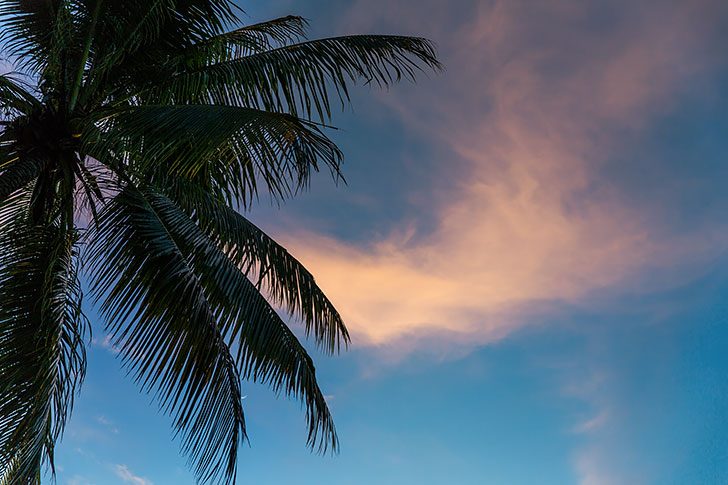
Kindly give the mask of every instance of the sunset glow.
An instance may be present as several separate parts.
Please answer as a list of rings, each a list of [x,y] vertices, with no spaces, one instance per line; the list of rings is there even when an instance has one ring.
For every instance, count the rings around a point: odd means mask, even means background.
[[[256,385],[244,385],[251,446],[241,449],[239,483],[372,484],[715,484],[728,482],[728,356],[728,61],[728,5],[725,1],[529,0],[277,0],[241,4],[252,21],[292,13],[311,19],[313,33],[397,33],[427,37],[437,44],[445,72],[424,74],[415,85],[404,82],[384,91],[362,85],[352,91],[352,107],[333,115],[338,131],[326,132],[343,148],[345,184],[334,184],[326,173],[317,174],[310,189],[279,208],[263,196],[249,215],[302,261],[341,313],[352,335],[352,347],[338,357],[317,356],[317,373],[336,421],[342,445],[339,456],[319,457],[306,452],[301,409],[293,402],[278,400]],[[127,483],[149,485],[194,483],[163,419],[116,368],[114,349],[100,330],[95,336],[87,385],[58,453],[60,485]]]

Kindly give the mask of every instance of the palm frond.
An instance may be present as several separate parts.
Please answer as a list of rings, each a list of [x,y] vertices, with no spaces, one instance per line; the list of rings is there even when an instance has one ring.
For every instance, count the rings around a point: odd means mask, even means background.
[[[0,42],[7,54],[19,61],[21,67],[37,74],[43,73],[44,78],[52,78],[55,83],[63,82],[61,78],[63,73],[59,72],[64,61],[61,57],[71,55],[75,52],[72,40],[77,34],[77,28],[82,22],[81,10],[78,0],[52,0],[38,1],[16,0],[4,0],[0,6],[0,23],[4,26],[0,36]],[[71,10],[78,16],[73,18]]]
[[[161,409],[171,416],[183,450],[200,482],[235,482],[239,444],[247,438],[240,389],[242,379],[254,380],[301,401],[307,412],[308,446],[319,451],[338,448],[333,420],[318,384],[312,358],[276,309],[303,323],[306,335],[326,352],[337,353],[350,339],[341,317],[311,275],[295,257],[235,209],[248,209],[262,193],[278,203],[307,187],[314,171],[329,170],[335,179],[341,178],[342,153],[326,134],[333,104],[348,102],[351,86],[361,83],[385,87],[429,69],[440,69],[433,44],[426,39],[400,36],[362,35],[306,40],[307,21],[295,15],[241,27],[235,0],[0,0],[0,49],[19,72],[0,75],[0,382],[0,484],[39,484],[44,463],[53,468],[53,455],[85,371],[84,337],[87,331],[77,267],[83,258],[100,311],[124,365],[144,392],[155,394]]]
[[[147,80],[152,72],[158,74],[164,72],[169,59],[183,50],[223,32],[230,26],[239,22],[236,13],[238,7],[229,0],[127,0],[123,2],[107,2],[103,12],[100,32],[95,36],[86,88],[82,94],[82,100],[86,101],[96,96],[103,97],[109,93],[102,88],[109,83],[119,85]]]
[[[22,83],[15,79],[10,74],[4,74],[0,76],[0,112],[6,116],[16,114],[27,114],[40,105],[39,101],[24,87]]]
[[[37,178],[41,173],[45,164],[41,159],[26,157],[21,157],[15,153],[11,152],[4,156],[0,149],[0,203],[5,202],[11,195],[25,187]]]
[[[53,0],[46,2],[31,2],[20,0],[5,0],[0,7],[0,20],[4,26],[0,36],[0,40],[11,55],[16,55],[36,57],[41,53],[44,48],[48,49],[48,33],[52,31],[52,25],[61,0]]]
[[[262,287],[275,303],[286,310],[290,316],[302,320],[305,325],[307,336],[313,335],[322,349],[330,353],[335,353],[350,342],[349,334],[338,311],[317,284],[313,275],[287,250],[248,219],[221,200],[214,197],[208,191],[178,179],[166,186],[165,193],[192,218],[207,235],[241,271]]]
[[[73,232],[51,227],[28,226],[22,210],[23,198],[16,197],[11,203],[14,207],[3,204],[4,231],[0,243],[0,369],[4,370],[0,384],[0,479],[5,483],[39,483],[42,464],[47,462],[53,471],[54,445],[62,433],[71,410],[75,393],[85,374],[85,354],[83,340],[88,324],[81,310],[82,298],[77,272],[77,256],[74,246],[76,237]]]
[[[182,450],[189,458],[199,480],[203,482],[220,478],[227,482],[234,480],[239,442],[246,436],[240,388],[240,376],[229,349],[217,325],[216,316],[197,277],[182,250],[153,206],[134,187],[128,187],[115,196],[100,214],[89,254],[92,265],[94,295],[102,302],[100,308],[115,344],[120,350],[124,363],[145,392],[155,391],[162,408],[174,418],[174,427],[182,437]]]
[[[331,91],[343,102],[349,99],[349,84],[361,81],[383,87],[405,78],[414,80],[415,74],[425,67],[440,69],[432,43],[426,39],[396,36],[368,35],[358,35],[315,40],[290,45],[182,72],[134,95],[137,99],[162,104],[212,102],[216,104],[247,106],[271,111],[286,112],[311,118],[315,115],[323,122],[331,118]]]
[[[300,41],[306,37],[306,31],[308,27],[308,21],[302,17],[290,15],[287,16],[245,26],[222,35],[217,38],[228,44],[236,44],[251,45],[251,51],[262,51]],[[215,37],[211,41],[216,42]]]
[[[98,38],[97,45],[110,40],[116,42],[116,46],[126,52],[133,52],[152,43],[170,47],[179,47],[187,43],[198,41],[221,32],[228,26],[238,22],[238,8],[232,0],[147,0],[125,0],[124,2],[110,1],[104,11],[104,26],[109,28],[104,36]]]
[[[141,190],[144,198],[159,216],[160,220],[183,253],[197,277],[217,318],[218,325],[229,341],[230,347],[237,350],[236,361],[241,370],[241,377],[268,384],[275,392],[283,391],[290,396],[298,398],[303,402],[306,408],[309,431],[308,444],[319,451],[325,451],[330,447],[335,450],[338,444],[334,424],[324,397],[317,384],[313,362],[295,336],[251,281],[218,247],[183,210],[170,199],[151,187]]]
[[[85,151],[103,162],[111,154],[124,158],[134,171],[150,176],[158,173],[191,179],[206,173],[213,177],[218,189],[228,194],[230,200],[237,200],[247,206],[258,194],[261,184],[276,201],[288,197],[307,185],[312,172],[324,165],[337,177],[342,157],[340,150],[322,133],[318,126],[290,115],[234,106],[198,105],[160,106],[145,105],[118,109],[99,122],[100,132],[94,127],[85,138]]]
[[[188,68],[205,66],[219,62],[223,62],[266,51],[279,47],[291,44],[305,39],[308,23],[304,18],[296,16],[287,16],[268,21],[249,25],[221,34],[213,36],[186,49],[175,54],[174,61]]]

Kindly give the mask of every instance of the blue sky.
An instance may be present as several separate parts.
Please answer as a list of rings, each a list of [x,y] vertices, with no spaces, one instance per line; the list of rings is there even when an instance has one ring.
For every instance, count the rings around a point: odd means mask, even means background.
[[[366,484],[683,484],[728,482],[728,380],[728,257],[728,200],[724,186],[728,169],[728,59],[725,55],[728,6],[719,0],[629,2],[625,1],[411,0],[275,1],[244,6],[253,21],[294,12],[310,18],[314,36],[360,32],[419,34],[437,41],[447,71],[381,92],[364,87],[355,91],[353,105],[334,120],[341,129],[332,135],[345,151],[347,186],[335,186],[322,173],[309,192],[279,209],[263,202],[250,215],[308,265],[347,320],[355,341],[350,351],[338,357],[316,356],[319,379],[334,412],[342,446],[338,457],[320,457],[307,452],[304,416],[298,405],[255,385],[246,386],[246,413],[251,443],[240,455],[240,478],[243,483]],[[104,484],[160,485],[194,483],[173,439],[168,420],[124,375],[100,328],[90,349],[88,377],[57,455],[58,482],[65,485]]]

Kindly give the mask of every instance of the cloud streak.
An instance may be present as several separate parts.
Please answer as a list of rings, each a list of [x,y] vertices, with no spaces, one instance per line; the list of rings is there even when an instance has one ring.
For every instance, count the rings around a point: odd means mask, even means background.
[[[129,468],[128,466],[121,464],[117,464],[115,467],[115,473],[123,482],[128,483],[134,485],[154,485],[151,481],[143,477],[135,475]]]
[[[600,179],[600,171],[628,140],[639,137],[652,120],[670,110],[693,77],[704,70],[708,60],[700,30],[713,2],[684,3],[658,8],[621,5],[606,30],[595,28],[601,14],[578,2],[559,1],[536,5],[524,1],[470,2],[474,15],[454,27],[444,18],[439,27],[427,22],[403,2],[389,2],[386,12],[433,29],[429,36],[446,40],[442,47],[448,72],[440,81],[430,83],[429,91],[386,98],[409,126],[450,151],[457,160],[456,186],[425,217],[435,216],[435,230],[424,234],[410,228],[369,243],[354,243],[295,229],[283,236],[341,310],[358,344],[386,345],[419,336],[448,334],[447,340],[475,345],[496,341],[533,320],[528,316],[548,302],[577,302],[597,292],[618,285],[651,268],[668,267],[712,258],[726,242],[723,228],[706,229],[696,234],[672,234],[665,239],[665,229],[650,211],[630,204],[619,187]],[[357,23],[380,22],[370,14],[378,10],[368,2],[352,9],[351,16]],[[428,8],[416,9],[428,15],[439,8],[436,1]],[[418,228],[418,219],[403,221],[402,227]]]

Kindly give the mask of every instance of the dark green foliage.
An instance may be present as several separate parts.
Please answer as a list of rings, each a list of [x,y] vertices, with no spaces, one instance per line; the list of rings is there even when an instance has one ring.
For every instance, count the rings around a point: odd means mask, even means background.
[[[0,483],[39,483],[44,464],[53,467],[53,449],[63,430],[85,370],[84,340],[89,327],[83,314],[79,270],[83,268],[123,364],[145,392],[154,393],[163,411],[171,416],[185,455],[200,482],[234,482],[239,444],[246,438],[240,381],[253,380],[301,401],[307,412],[309,446],[318,451],[336,450],[338,443],[333,421],[316,379],[313,361],[276,309],[303,323],[307,334],[327,353],[336,353],[350,341],[343,320],[307,270],[292,255],[238,212],[264,195],[279,203],[306,188],[313,173],[323,168],[339,179],[342,154],[326,134],[333,101],[346,103],[350,85],[358,82],[382,86],[413,76],[422,68],[439,68],[432,45],[424,39],[393,36],[353,36],[307,41],[305,20],[292,16],[240,27],[237,8],[230,0],[0,0],[0,44],[19,72],[0,76],[0,431]]]
[[[81,293],[77,273],[76,235],[74,230],[65,230],[54,225],[36,226],[27,223],[21,212],[28,201],[17,195],[15,199],[2,208],[3,233],[0,239],[0,366],[2,374],[0,381],[0,473],[4,483],[38,483],[42,460],[47,458],[52,465],[54,444],[62,432],[73,402],[74,394],[85,373],[85,358],[83,338],[88,326],[81,311]]]

